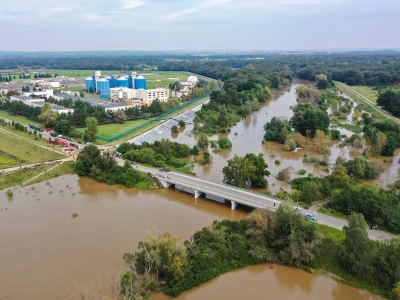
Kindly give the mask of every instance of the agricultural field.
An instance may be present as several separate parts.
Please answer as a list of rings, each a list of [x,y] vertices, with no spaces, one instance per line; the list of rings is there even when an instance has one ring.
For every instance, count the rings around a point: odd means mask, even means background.
[[[180,72],[145,72],[143,73],[139,73],[142,74],[147,80],[147,87],[148,89],[152,89],[157,87],[161,87],[168,88],[169,84],[173,83],[176,81],[184,81],[186,80],[188,76]]]
[[[35,163],[43,161],[53,160],[65,158],[63,154],[50,150],[44,148],[32,143],[27,140],[6,134],[5,132],[1,131],[0,136],[1,143],[0,144],[0,168],[3,169],[12,166],[30,163]],[[1,163],[3,161],[4,165]]]
[[[130,129],[131,128],[135,127],[148,121],[149,120],[142,119],[138,120],[125,121],[124,124],[116,124],[116,123],[101,125],[98,126],[99,131],[98,135],[101,136],[109,138],[113,137]],[[86,128],[79,128],[79,131],[84,132]]]
[[[355,91],[359,93],[363,96],[370,100],[374,103],[376,103],[376,101],[379,95],[378,91],[373,89],[373,88],[365,86],[352,86],[351,88],[355,90]]]

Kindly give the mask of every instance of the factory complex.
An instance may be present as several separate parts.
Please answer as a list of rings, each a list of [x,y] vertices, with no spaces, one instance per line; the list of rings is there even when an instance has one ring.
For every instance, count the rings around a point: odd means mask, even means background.
[[[150,106],[153,101],[157,99],[163,102],[168,102],[170,90],[166,88],[147,89],[147,83],[146,78],[134,72],[130,75],[116,77],[112,76],[104,77],[101,75],[101,71],[96,71],[93,76],[86,78],[86,91],[90,93],[98,92],[101,98],[110,98],[112,102],[119,103],[123,103],[128,105],[137,107],[146,106]]]

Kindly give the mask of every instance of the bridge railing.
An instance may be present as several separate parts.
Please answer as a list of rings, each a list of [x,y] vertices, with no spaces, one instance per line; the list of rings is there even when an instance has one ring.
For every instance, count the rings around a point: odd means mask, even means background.
[[[263,197],[267,197],[274,200],[281,202],[283,201],[287,201],[286,199],[282,199],[274,196],[263,193],[258,192],[250,189],[242,188],[224,183],[217,183],[234,189],[243,191],[258,195]],[[199,178],[195,175],[173,170],[172,172],[175,173],[188,176],[195,178],[202,179],[200,178]]]

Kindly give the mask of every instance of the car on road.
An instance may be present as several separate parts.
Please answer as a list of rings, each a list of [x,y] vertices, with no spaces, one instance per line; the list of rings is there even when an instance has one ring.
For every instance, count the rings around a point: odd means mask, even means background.
[[[54,132],[52,130],[49,134],[51,135],[49,136],[55,137],[58,135]]]
[[[313,221],[317,221],[317,217],[316,216],[309,213],[304,213],[304,217],[308,219]]]
[[[131,163],[132,165],[136,165],[138,164],[134,161],[132,161]]]

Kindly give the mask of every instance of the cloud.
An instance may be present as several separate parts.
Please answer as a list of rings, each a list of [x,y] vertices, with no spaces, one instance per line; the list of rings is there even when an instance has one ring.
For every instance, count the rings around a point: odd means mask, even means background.
[[[190,8],[180,10],[167,16],[166,19],[171,20],[175,20],[179,19],[184,16],[196,13],[207,8],[220,6],[226,4],[234,2],[235,0],[209,0]]]
[[[148,2],[145,0],[124,0],[122,1],[121,2],[121,7],[124,9],[131,9],[139,7],[144,5]]]

